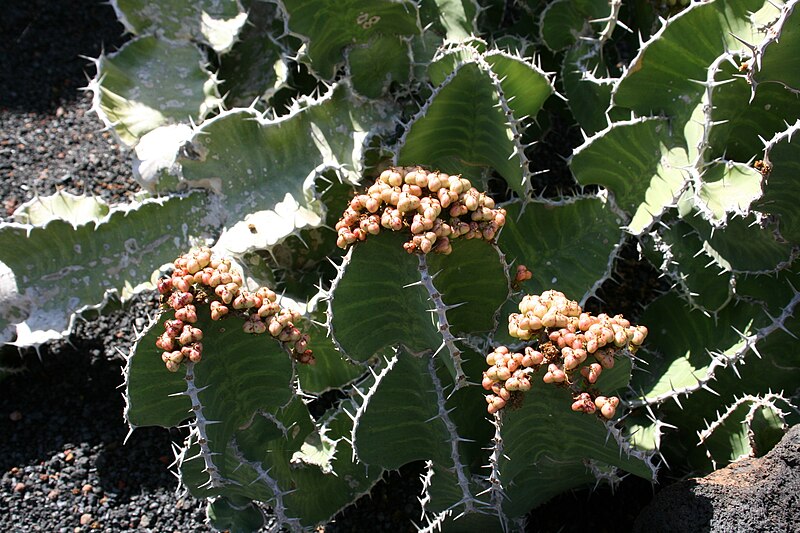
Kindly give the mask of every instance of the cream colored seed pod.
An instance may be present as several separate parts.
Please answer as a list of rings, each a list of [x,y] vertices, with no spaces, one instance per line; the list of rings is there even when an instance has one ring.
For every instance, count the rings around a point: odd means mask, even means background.
[[[510,377],[510,378],[506,380],[504,386],[506,390],[511,391],[511,392],[519,390],[519,381],[518,379],[514,377]]]
[[[371,197],[365,201],[365,207],[369,213],[376,213],[380,207],[381,203],[380,197],[376,198],[375,197]]]
[[[413,185],[404,185],[403,190],[409,194],[417,197],[421,197],[423,194],[423,192],[421,188],[415,184],[411,184]]]
[[[465,192],[464,185],[461,180],[458,176],[449,176],[448,184],[447,187],[452,191],[458,194]]]
[[[276,316],[272,316],[269,320],[267,326],[268,326],[268,330],[271,336],[276,337],[280,334],[284,326],[281,323]]]
[[[648,333],[648,329],[644,326],[636,326],[635,330],[631,338],[631,343],[635,346],[640,346],[644,341]]]
[[[436,194],[442,208],[448,208],[452,202],[452,200],[449,194],[449,189],[443,187],[438,190]]]
[[[417,214],[414,217],[410,226],[411,233],[415,235],[422,234],[425,230],[425,225],[423,219],[421,215]]]
[[[400,187],[403,183],[403,175],[399,172],[395,171],[390,173],[388,183],[390,185],[393,187]]]
[[[427,239],[423,238],[422,238],[419,244],[417,244],[418,247],[422,253],[426,254],[430,252],[432,250],[433,246],[432,242]]]
[[[395,189],[391,187],[387,187],[381,191],[380,196],[380,200],[384,203],[391,205],[396,205],[396,201],[392,202],[395,194],[399,194],[399,192],[394,190]]]
[[[522,340],[529,340],[531,336],[531,332],[529,330],[521,329],[518,324],[514,319],[509,321],[508,329],[509,335],[515,338]]]
[[[468,211],[472,212],[479,208],[479,202],[478,198],[472,195],[466,194],[461,200]]]
[[[186,263],[186,268],[185,268],[188,273],[192,275],[196,273],[202,268],[199,262],[194,258],[190,258]]]
[[[420,198],[414,195],[409,192],[401,192],[398,198],[397,207],[401,213],[405,213],[415,211],[420,207]]]
[[[201,268],[205,268],[209,265],[211,257],[211,249],[204,247],[196,254],[196,259],[199,263]]]

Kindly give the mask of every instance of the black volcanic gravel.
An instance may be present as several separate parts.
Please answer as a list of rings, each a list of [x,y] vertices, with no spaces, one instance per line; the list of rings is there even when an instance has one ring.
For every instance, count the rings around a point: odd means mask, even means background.
[[[108,358],[104,347],[115,346],[126,350],[130,343],[129,333],[147,312],[151,294],[138,299],[129,310],[108,314],[103,321],[92,321],[80,326],[71,340],[74,344],[52,343],[42,349],[41,360],[33,349],[22,354],[26,371],[3,381],[0,393],[0,496],[0,531],[89,531],[93,529],[108,531],[206,531],[204,505],[195,499],[176,495],[177,481],[166,468],[172,460],[171,441],[182,441],[182,435],[159,428],[140,428],[122,445],[128,431],[122,419],[123,400],[117,386],[121,380],[121,360]],[[125,332],[118,339],[113,332]]]
[[[31,349],[17,356],[11,348],[3,348],[3,363],[16,360],[27,370],[0,383],[0,531],[183,531],[206,531],[204,502],[176,495],[177,481],[167,467],[172,460],[171,441],[183,438],[159,428],[138,429],[123,446],[127,430],[122,417],[123,402],[119,388],[122,362],[116,350],[128,351],[135,327],[141,329],[153,295],[143,295],[129,308],[79,325],[69,341],[42,346],[41,357]],[[0,22],[0,194],[0,218],[6,218],[21,203],[39,194],[50,194],[58,190],[99,195],[109,202],[123,202],[136,188],[127,151],[121,148],[90,111],[91,96],[79,90],[94,73],[94,66],[80,55],[94,57],[123,43],[122,31],[110,6],[94,1],[31,1],[5,6]]]
[[[94,66],[86,57],[98,57],[103,49],[114,50],[123,42],[123,27],[118,23],[111,7],[98,1],[61,1],[37,0],[6,5],[0,20],[0,178],[1,217],[7,217],[19,204],[38,194],[50,194],[61,188],[71,192],[96,194],[109,201],[122,201],[136,189],[127,152],[116,143],[110,132],[99,131],[104,127],[90,110],[91,95],[80,90],[94,74]]]
[[[108,202],[123,201],[138,188],[132,176],[130,161],[126,150],[119,146],[108,131],[99,131],[102,125],[91,110],[90,95],[81,94],[78,100],[66,102],[50,114],[17,111],[9,108],[0,108],[0,182],[0,217],[9,217],[17,206],[37,195],[49,195],[61,189],[76,194],[86,193],[101,197]]]

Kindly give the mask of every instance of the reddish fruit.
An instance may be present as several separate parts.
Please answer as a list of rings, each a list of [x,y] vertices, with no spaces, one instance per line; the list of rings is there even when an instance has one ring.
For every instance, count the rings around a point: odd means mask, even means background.
[[[166,294],[172,291],[173,287],[171,278],[162,278],[158,280],[157,285],[158,292],[161,294]]]

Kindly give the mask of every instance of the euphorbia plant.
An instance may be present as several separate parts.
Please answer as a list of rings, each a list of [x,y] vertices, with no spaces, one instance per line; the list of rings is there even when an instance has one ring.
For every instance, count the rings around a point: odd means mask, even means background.
[[[597,395],[598,370],[586,359],[589,352],[609,370],[611,392],[628,381],[631,359],[623,357],[626,346],[639,346],[644,330],[632,327],[621,317],[591,317],[557,291],[521,300],[521,314],[510,314],[505,330],[524,341],[541,332],[538,352],[528,346],[519,364],[506,347],[496,347],[485,359],[494,366],[482,373],[483,350],[492,343],[480,325],[498,328],[494,318],[510,290],[507,266],[494,241],[507,213],[463,177],[417,167],[390,167],[364,192],[350,198],[337,225],[337,245],[350,249],[327,296],[327,330],[301,317],[304,313],[266,287],[249,287],[240,268],[205,247],[177,258],[171,276],[158,281],[164,311],[139,343],[128,365],[128,419],[135,425],[192,415],[190,435],[178,455],[183,482],[195,493],[212,499],[212,516],[220,514],[219,507],[239,506],[231,523],[239,527],[258,515],[248,501],[270,503],[280,523],[296,530],[326,519],[371,486],[383,471],[416,459],[428,461],[425,510],[431,525],[444,523],[453,510],[494,517],[501,524],[522,520],[532,494],[513,490],[516,477],[528,474],[517,465],[544,466],[528,452],[503,443],[506,434],[528,427],[546,405],[595,443],[576,460],[607,462],[643,475],[654,470],[648,455],[628,449],[630,456],[620,457],[619,446],[627,446],[612,422],[620,398]],[[351,395],[315,422],[302,400],[316,381],[333,378],[317,374],[333,369],[350,379],[337,385]],[[482,378],[497,395],[486,396],[493,426],[485,422],[486,407],[474,383]],[[361,310],[389,298],[393,308],[369,315]],[[458,307],[445,302],[451,293],[469,285]],[[475,274],[488,266],[492,279],[475,283]],[[547,363],[561,374],[550,371],[534,380],[534,372]],[[436,494],[455,483],[457,494]],[[564,462],[547,466],[554,476]],[[367,289],[371,298],[352,296]],[[555,390],[540,391],[548,383],[556,384]],[[434,321],[425,318],[426,307],[433,313]],[[525,279],[524,266],[514,278]],[[615,372],[615,355],[623,358]],[[309,369],[295,363],[317,363]],[[616,438],[606,443],[609,430]]]
[[[798,364],[785,348],[800,331],[796,316],[800,238],[796,223],[800,72],[794,65],[799,25],[796,1],[692,2],[687,7],[599,0],[499,3],[364,0],[194,3],[175,0],[154,6],[119,0],[113,4],[133,38],[123,49],[97,59],[98,75],[91,84],[99,117],[133,150],[135,171],[145,190],[139,203],[109,207],[93,199],[60,196],[32,200],[0,229],[0,327],[4,341],[30,346],[67,333],[75,313],[101,303],[109,291],[126,295],[164,279],[165,311],[141,337],[126,366],[130,426],[191,424],[191,434],[176,453],[183,481],[195,495],[210,498],[210,515],[218,527],[255,528],[265,503],[284,526],[297,530],[323,522],[374,484],[384,470],[424,460],[423,505],[429,528],[460,516],[460,524],[486,516],[509,527],[554,494],[600,479],[617,479],[617,468],[652,479],[658,453],[680,474],[705,472],[735,458],[768,450],[789,423],[797,422]],[[601,306],[592,298],[613,277],[621,247],[634,248],[672,284],[637,317],[617,317],[613,297]],[[305,401],[333,388],[345,394],[322,415],[311,418]],[[552,137],[570,139],[569,131],[585,135],[578,147],[553,146]],[[218,281],[208,254],[227,267],[232,280]],[[565,166],[551,152],[572,153]]]

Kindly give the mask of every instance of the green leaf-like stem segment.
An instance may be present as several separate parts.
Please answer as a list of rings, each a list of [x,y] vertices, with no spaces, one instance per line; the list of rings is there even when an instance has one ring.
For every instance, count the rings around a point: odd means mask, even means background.
[[[352,440],[355,444],[354,451],[359,461],[389,469],[397,468],[412,461],[429,459],[453,471],[460,495],[459,505],[463,503],[465,512],[474,512],[481,504],[473,494],[464,457],[459,429],[450,414],[451,409],[446,406],[445,388],[437,372],[437,358],[427,355],[417,356],[401,350],[388,361],[386,367],[376,376],[375,383],[364,396],[363,402],[356,413]],[[395,450],[392,454],[386,454],[385,449]],[[469,406],[465,404],[464,409],[471,412]]]
[[[612,97],[612,106],[633,110],[639,116],[663,114],[674,119],[672,128],[682,129],[702,95],[704,87],[695,80],[706,80],[709,65],[724,52],[741,48],[742,44],[736,38],[755,43],[758,39],[758,26],[751,23],[751,15],[765,4],[762,0],[736,0],[693,4],[676,16],[669,19],[644,45],[614,89]]]
[[[406,36],[415,35],[420,32],[417,21],[417,9],[414,2],[406,0],[390,1],[382,0],[279,0],[287,16],[287,29],[307,42],[307,53],[311,68],[324,79],[333,79],[336,67],[341,61],[343,48],[353,44],[366,44],[375,35],[391,35]]]
[[[409,79],[411,64],[409,49],[409,44],[403,40],[393,36],[381,35],[373,37],[371,41],[361,46],[352,47],[347,56],[354,87],[359,93],[370,98],[379,98],[387,89],[391,82],[406,83]]]
[[[272,502],[274,508],[281,510],[280,520],[289,527],[311,526],[328,519],[358,494],[368,489],[380,475],[379,469],[368,474],[352,463],[350,451],[342,437],[349,437],[353,422],[342,412],[328,418],[323,426],[316,427],[302,401],[293,394],[292,382],[294,375],[290,356],[277,340],[267,334],[253,335],[242,332],[243,319],[230,315],[219,321],[213,321],[202,311],[195,326],[203,330],[203,358],[198,364],[188,363],[184,371],[172,374],[166,370],[154,341],[163,330],[163,321],[175,315],[171,310],[164,313],[137,345],[128,365],[127,416],[132,428],[143,425],[176,426],[189,417],[190,436],[178,459],[183,481],[195,495],[206,497],[218,495]],[[314,448],[325,451],[322,465],[310,462]],[[321,485],[330,488],[328,496],[312,496]],[[291,487],[306,486],[308,491],[292,492]]]
[[[603,198],[589,196],[561,202],[550,201],[507,204],[506,222],[498,242],[510,265],[525,265],[534,277],[526,284],[532,294],[554,289],[577,298],[589,293],[598,280],[605,277],[621,236],[619,228],[622,221]],[[564,268],[565,263],[570,265],[568,272]]]
[[[316,200],[315,181],[325,170],[331,169],[340,180],[353,184],[360,180],[363,167],[364,146],[368,139],[385,124],[384,110],[359,100],[346,83],[339,83],[318,99],[303,98],[292,109],[291,113],[278,119],[270,119],[250,108],[233,110],[219,115],[201,125],[192,140],[193,156],[180,158],[184,186],[209,188],[218,194],[227,230],[220,239],[218,248],[237,254],[273,246],[301,228],[322,226],[324,206]]]
[[[612,422],[604,422],[599,414],[589,415],[571,411],[572,394],[568,389],[546,384],[538,376],[531,380],[533,388],[524,395],[520,407],[504,409],[500,431],[503,452],[498,457],[499,476],[507,498],[502,506],[510,518],[518,517],[521,513],[563,491],[595,480],[595,475],[586,465],[590,461],[614,466],[648,479],[655,478],[655,468],[649,455],[632,448],[623,440]],[[631,363],[628,357],[620,357],[612,369],[605,370],[599,384],[604,394],[610,396],[625,389],[630,378]]]
[[[386,231],[356,245],[347,255],[332,289],[332,299],[329,305],[329,323],[335,341],[347,357],[359,361],[366,361],[389,347],[403,346],[408,352],[416,354],[437,352],[447,347],[450,357],[443,357],[459,388],[466,383],[453,333],[488,331],[493,327],[493,315],[508,295],[507,280],[503,264],[497,252],[487,242],[453,240],[453,254],[438,257],[434,254],[421,258],[404,250],[402,245],[407,236]]]
[[[797,393],[800,376],[795,353],[786,349],[800,333],[800,319],[796,318],[800,295],[792,292],[791,281],[784,279],[770,285],[770,290],[779,292],[784,299],[780,307],[767,310],[758,303],[735,300],[713,317],[709,317],[683,303],[675,293],[668,293],[652,303],[641,320],[661,326],[651,329],[641,357],[650,362],[647,373],[635,373],[632,385],[634,390],[641,391],[642,397],[632,402],[632,406],[659,405],[660,421],[666,424],[695,428],[697,432],[677,432],[662,441],[661,451],[670,462],[677,461],[686,468],[707,472],[713,469],[713,460],[719,467],[737,458],[747,445],[737,424],[729,422],[714,431],[715,438],[706,443],[706,449],[698,448],[698,433],[745,394],[763,396],[780,389],[789,397]],[[658,355],[650,353],[657,346]],[[758,298],[765,295],[752,293]]]
[[[771,170],[765,182],[764,195],[756,204],[756,209],[775,215],[779,217],[779,231],[782,238],[796,245],[800,245],[800,219],[797,215],[797,205],[800,200],[800,182],[796,179],[800,172],[800,119],[785,130],[775,135],[768,143],[765,152],[765,158],[771,166]]]
[[[142,135],[162,125],[173,122],[185,122],[191,119],[198,123],[211,111],[217,108],[221,101],[217,92],[216,81],[210,72],[204,69],[205,57],[195,44],[190,42],[172,42],[145,35],[127,43],[118,51],[96,60],[98,76],[89,86],[95,93],[94,107],[107,126],[112,128],[124,145],[134,146]]]
[[[439,86],[417,115],[402,139],[396,162],[401,165],[411,165],[423,162],[433,168],[446,169],[451,173],[459,173],[473,180],[480,179],[487,168],[492,168],[502,175],[512,190],[522,197],[530,185],[530,170],[521,140],[524,128],[522,121],[537,114],[545,101],[554,91],[551,82],[543,72],[528,61],[496,50],[485,53],[470,45],[458,45],[431,65],[428,70],[432,81]]]
[[[4,308],[1,313],[12,313],[11,322],[17,324],[18,345],[36,345],[67,333],[74,313],[85,307],[101,304],[107,292],[117,292],[126,298],[143,281],[148,280],[156,269],[175,258],[175,250],[190,248],[193,238],[215,233],[219,230],[212,218],[206,216],[210,208],[207,195],[197,192],[184,197],[176,196],[115,207],[102,219],[75,226],[61,219],[52,219],[42,227],[9,223],[0,226],[0,259],[15,275],[18,308]]]
[[[223,53],[231,47],[248,18],[245,10],[239,0],[195,0],[188,2],[181,0],[166,0],[155,2],[144,0],[114,0],[112,4],[127,31],[136,35],[150,34],[160,36],[171,41],[203,42],[209,45],[215,52]]]
[[[202,330],[202,360],[186,375],[167,372],[161,359],[161,351],[154,342],[164,331],[164,321],[174,318],[174,311],[163,312],[159,319],[138,342],[129,364],[127,391],[129,402],[127,417],[132,426],[158,425],[165,427],[175,426],[190,416],[190,407],[185,396],[174,394],[180,383],[184,391],[190,374],[207,418],[225,422],[214,425],[209,438],[227,443],[233,430],[242,425],[261,409],[271,413],[290,401],[292,396],[290,384],[293,374],[290,356],[277,340],[267,334],[253,335],[242,332],[243,319],[230,315],[216,322],[210,319],[208,308],[198,306],[198,321],[194,326]]]
[[[680,170],[688,163],[685,149],[676,146],[670,137],[668,120],[658,118],[645,118],[616,123],[596,134],[575,150],[568,165],[580,185],[600,184],[611,191],[616,202],[631,218],[627,228],[631,233],[638,235],[645,231],[666,208],[674,204],[685,183],[684,171]]]

